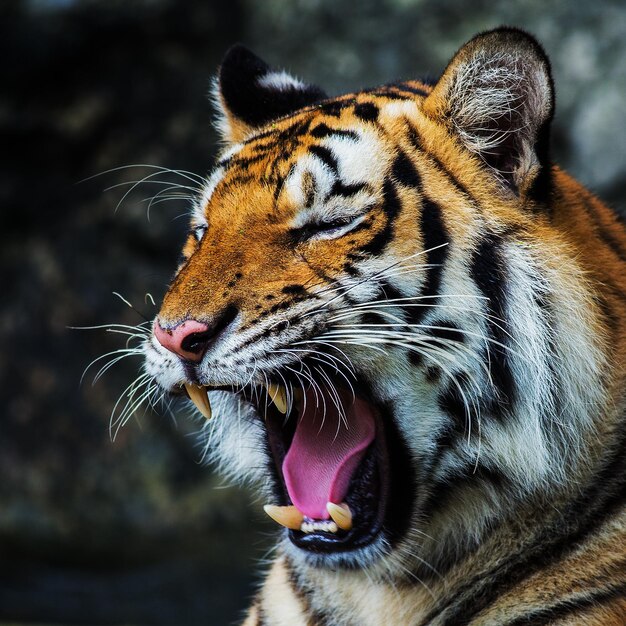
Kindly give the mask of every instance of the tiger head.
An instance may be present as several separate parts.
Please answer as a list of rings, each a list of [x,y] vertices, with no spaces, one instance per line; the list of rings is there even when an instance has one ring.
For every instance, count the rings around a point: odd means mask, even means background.
[[[182,258],[145,346],[145,368],[165,392],[189,398],[210,421],[210,453],[228,474],[263,485],[270,515],[285,527],[282,545],[291,558],[314,568],[362,568],[387,576],[441,565],[480,540],[484,531],[537,491],[566,489],[566,476],[582,464],[580,440],[593,426],[588,407],[600,405],[603,364],[599,308],[568,240],[555,226],[554,181],[564,175],[548,163],[548,133],[553,110],[553,92],[548,61],[539,45],[521,30],[501,29],[478,36],[459,50],[435,85],[411,80],[329,99],[322,90],[271,68],[242,46],[232,48],[223,61],[214,91],[224,149],[196,201]]]

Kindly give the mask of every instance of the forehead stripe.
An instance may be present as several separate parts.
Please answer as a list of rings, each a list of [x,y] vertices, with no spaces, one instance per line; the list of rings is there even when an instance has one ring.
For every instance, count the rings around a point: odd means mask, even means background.
[[[344,184],[341,180],[336,180],[333,185],[328,195],[329,196],[339,196],[347,198],[351,197],[368,188],[370,186],[366,183]]]
[[[427,90],[410,85],[406,83],[402,83],[393,87],[399,92],[408,92],[412,94],[423,96],[425,97],[429,95],[429,93]]]
[[[417,129],[406,120],[407,135],[409,140],[414,148],[429,159],[433,167],[446,177],[451,185],[478,204],[475,198],[464,184],[460,182],[456,176],[442,163],[440,159],[426,150]]]
[[[359,139],[359,135],[355,132],[350,130],[340,129],[331,128],[324,123],[320,123],[311,130],[311,135],[317,138],[325,138],[331,136],[347,137],[352,139],[356,141]]]
[[[316,156],[318,158],[336,175],[338,175],[338,165],[337,160],[331,151],[326,147],[317,145],[309,146],[309,152]]]
[[[369,102],[365,102],[354,105],[354,114],[359,118],[367,122],[375,122],[378,120],[379,110],[377,106],[373,103]]]
[[[361,252],[375,256],[381,254],[393,237],[395,222],[400,212],[401,208],[400,202],[394,186],[390,179],[386,179],[383,188],[384,201],[383,210],[386,217],[386,222],[383,228],[377,232],[369,242],[360,248]]]

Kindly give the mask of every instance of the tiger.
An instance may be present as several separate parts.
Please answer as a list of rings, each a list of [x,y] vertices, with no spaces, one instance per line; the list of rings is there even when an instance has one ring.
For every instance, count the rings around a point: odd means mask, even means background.
[[[406,80],[334,97],[284,71],[276,70],[239,43],[227,52],[212,86],[222,150],[194,202],[181,258],[143,348],[145,371],[164,393],[192,402],[208,431],[209,456],[226,475],[257,486],[278,531],[273,559],[244,619],[245,626],[349,626],[626,625],[626,410],[626,231],[615,212],[550,160],[550,128],[555,108],[550,62],[538,41],[520,29],[503,27],[479,34],[459,48],[437,81]]]

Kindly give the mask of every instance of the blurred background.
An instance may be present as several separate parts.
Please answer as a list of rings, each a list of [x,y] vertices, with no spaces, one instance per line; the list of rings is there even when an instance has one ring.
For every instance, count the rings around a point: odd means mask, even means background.
[[[517,25],[537,34],[552,60],[558,95],[553,145],[556,160],[619,210],[626,208],[626,2],[447,0],[215,0],[2,0],[0,7],[0,145],[1,267],[5,280],[0,301],[0,582],[0,624],[221,625],[237,623],[258,581],[273,529],[263,520],[252,494],[224,484],[202,461],[202,448],[195,433],[200,426],[182,412],[138,411],[112,442],[108,426],[115,401],[138,374],[140,358],[124,358],[92,387],[96,366],[80,382],[84,367],[102,354],[125,347],[125,337],[102,330],[74,330],[69,327],[140,323],[156,313],[147,293],[159,302],[173,270],[186,227],[187,202],[178,200],[153,204],[148,221],[145,198],[165,187],[146,183],[123,200],[128,184],[152,172],[146,167],[117,170],[79,184],[80,180],[111,169],[140,163],[207,174],[217,147],[207,89],[226,47],[240,40],[270,62],[325,87],[332,94],[403,78],[438,75],[456,49],[476,32],[502,24]],[[119,292],[136,310],[131,309],[112,293]]]

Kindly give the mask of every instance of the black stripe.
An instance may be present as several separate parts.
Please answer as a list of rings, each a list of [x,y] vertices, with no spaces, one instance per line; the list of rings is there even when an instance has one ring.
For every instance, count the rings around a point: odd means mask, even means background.
[[[402,100],[404,101],[412,99],[410,95],[400,93],[398,89],[391,85],[385,86],[376,88],[363,90],[362,93],[366,93],[373,96],[385,98],[392,100]]]
[[[393,184],[390,179],[386,179],[383,185],[383,194],[384,200],[383,209],[386,219],[385,225],[376,233],[368,243],[360,247],[358,251],[375,256],[381,254],[392,239],[394,234],[394,226],[401,209],[400,202]]]
[[[418,349],[411,349],[408,354],[408,359],[412,366],[417,367],[421,367],[424,362],[424,354]]]
[[[389,482],[389,492],[386,497],[387,507],[385,514],[384,526],[385,536],[392,548],[405,538],[408,532],[413,515],[418,491],[418,480],[419,468],[405,437],[396,426],[394,419],[384,419],[381,436],[384,443],[381,447],[386,450],[386,464],[390,475]],[[380,407],[382,415],[392,416],[396,414],[397,410],[391,402]]]
[[[228,178],[223,179],[221,183],[223,191],[229,191],[245,185],[252,182],[256,182],[258,180],[258,176],[256,175],[240,173],[236,173],[232,174],[229,174]]]
[[[624,263],[626,263],[626,248],[624,242],[619,240],[602,221],[594,204],[589,200],[585,199],[583,203],[586,211],[593,223],[597,235],[618,258]]]
[[[278,132],[273,141],[268,146],[269,149],[275,149],[276,145],[280,146],[280,152],[272,158],[268,172],[263,180],[270,186],[274,186],[274,203],[276,203],[282,189],[285,176],[281,172],[281,167],[291,159],[293,152],[299,147],[301,137],[307,134],[312,120],[311,117],[293,123],[287,128]]]
[[[353,277],[357,277],[361,275],[359,268],[355,266],[352,262],[348,261],[346,261],[343,266],[343,271]]]
[[[373,326],[378,326],[387,324],[388,320],[382,315],[378,313],[373,312],[369,312],[362,315],[361,318],[362,323]]]
[[[316,108],[320,110],[325,114],[335,117],[340,117],[342,110],[351,104],[352,100],[343,100],[341,101],[330,101],[323,103]]]
[[[263,319],[278,311],[291,308],[296,303],[308,299],[317,299],[317,295],[305,292],[302,294],[293,294],[292,298],[283,300],[269,308],[259,312],[256,318],[249,321],[246,325],[242,326],[239,332],[243,332],[253,327]],[[240,350],[254,343],[260,339],[270,336],[284,330],[285,324],[291,325],[292,327],[299,323],[304,323],[305,320],[301,319],[299,315],[295,315],[294,317],[273,326],[265,328],[239,345],[237,349]]]
[[[384,298],[388,300],[400,300],[406,296],[390,283],[387,281],[380,281],[380,289]],[[396,306],[401,307],[403,302],[393,302],[388,306]]]
[[[357,233],[362,231],[371,229],[372,225],[375,220],[374,216],[370,215],[359,223],[348,232],[345,236],[348,237],[353,237]],[[346,255],[348,259],[353,260],[362,259],[363,255],[357,251],[358,252],[351,252]],[[350,245],[354,245],[358,242],[354,239],[349,242]]]
[[[260,135],[256,135],[242,143],[249,144],[253,150],[259,153],[267,154],[276,149],[277,145],[281,138],[281,133],[274,129]],[[261,138],[268,139],[265,141],[261,141]]]
[[[437,295],[440,290],[443,266],[448,256],[449,235],[444,224],[440,206],[429,198],[424,196],[420,220],[420,230],[422,234],[426,260],[428,267],[425,284],[421,292],[421,296],[430,296]]]
[[[452,431],[460,438],[467,437],[468,431],[475,420],[472,409],[472,396],[470,392],[471,387],[469,379],[466,374],[462,373],[456,375],[439,395],[437,401],[440,410],[451,418]],[[461,390],[465,395],[465,402]]]
[[[622,262],[626,264],[626,251],[623,247],[623,243],[609,230],[605,228],[599,229],[599,234],[602,240]]]
[[[262,145],[260,141],[269,137],[272,137],[277,134],[276,129],[271,127],[267,130],[261,131],[242,141],[244,145],[254,144],[254,143],[258,142]]]
[[[464,184],[459,181],[457,177],[448,170],[438,157],[429,152],[424,148],[423,143],[416,129],[407,121],[406,125],[408,138],[412,146],[423,155],[428,158],[432,166],[445,176],[448,180],[457,190],[473,200],[478,207],[479,205],[475,198]]]
[[[459,439],[467,437],[467,432],[470,422],[470,414],[461,394],[455,383],[451,383],[438,395],[437,402],[439,409],[451,419],[452,427],[446,432],[450,436],[455,435],[453,439]]]
[[[252,603],[248,612],[248,617],[252,611],[256,609],[256,620],[254,626],[267,626],[267,622],[266,618],[265,613],[262,607],[262,596],[259,591],[254,597]]]
[[[408,157],[404,151],[399,151],[392,166],[392,175],[395,181],[409,187],[413,187],[419,189],[421,188],[421,179],[412,161]]]
[[[254,150],[264,152],[275,150],[276,146],[289,142],[291,149],[300,137],[301,138],[309,132],[309,128],[313,120],[311,115],[292,123],[288,127],[278,130],[273,128],[254,135],[248,139],[244,141],[244,144],[253,146]],[[267,141],[263,140],[270,139]]]
[[[425,626],[452,606],[453,610],[447,614],[442,626],[468,626],[474,617],[523,580],[565,557],[574,549],[580,549],[581,544],[616,511],[624,507],[626,503],[626,427],[619,430],[619,440],[613,450],[607,449],[605,465],[596,475],[592,485],[578,498],[571,502],[562,514],[544,527],[529,546],[487,572],[480,572],[460,588],[454,596],[448,598],[420,623]]]
[[[435,339],[442,339],[441,345],[445,346],[448,341],[453,341],[461,343],[465,343],[465,335],[455,322],[434,320],[431,324],[435,328],[424,328],[422,332],[431,336]],[[432,343],[437,343],[436,341]]]
[[[614,345],[618,340],[621,324],[621,320],[619,314],[611,308],[610,304],[605,297],[600,296],[596,296],[596,303],[602,313],[603,318],[609,335],[609,343]]]
[[[554,332],[549,331],[557,327],[555,309],[551,295],[543,285],[548,284],[546,279],[543,284],[533,285],[533,299],[539,309],[543,312],[547,352],[543,358],[550,372],[551,390],[551,403],[547,397],[543,407],[541,425],[547,441],[552,439],[553,415],[561,415],[564,408],[563,400],[567,397],[563,390],[563,385],[559,370],[559,364],[560,358],[557,347],[557,338]]]
[[[318,277],[328,284],[328,288],[326,288],[320,292],[316,293],[316,297],[319,297],[327,291],[328,289],[345,290],[346,288],[342,283],[340,279],[336,278],[322,269],[318,266],[313,266],[309,264],[309,266],[314,273]],[[349,296],[343,292],[342,296],[348,300]],[[321,281],[318,285],[322,285]]]
[[[253,154],[249,156],[234,156],[230,158],[229,164],[229,169],[235,167],[241,169],[245,171],[249,168],[249,166],[257,163],[267,158],[267,153],[261,152],[262,153]]]
[[[313,154],[319,158],[335,175],[338,175],[338,164],[336,159],[332,153],[329,149],[323,146],[315,145],[309,146],[309,152]]]
[[[507,623],[503,626],[548,626],[558,620],[575,615],[576,613],[583,612],[590,608],[607,604],[615,600],[626,596],[626,584],[616,585],[587,594],[583,597],[564,600],[550,607],[531,611]]]
[[[411,96],[404,94],[398,90],[393,91],[380,91],[372,92],[373,95],[384,97],[390,100],[394,100],[403,101],[411,100]]]
[[[432,466],[433,473],[441,465],[441,461],[445,452],[453,448],[457,438],[453,430],[452,424],[448,423],[438,432],[435,438],[435,453],[432,455],[435,460]]]
[[[401,83],[392,84],[395,88],[401,91],[408,92],[416,95],[425,96],[429,96],[429,92],[426,90],[421,88],[415,87],[406,83],[401,82]]]
[[[508,289],[505,260],[502,250],[503,240],[500,235],[490,234],[482,240],[472,255],[470,275],[480,291],[487,299],[487,306],[491,317],[487,321],[489,343],[487,348],[491,377],[498,396],[492,398],[488,408],[495,417],[504,418],[505,410],[510,408],[515,398],[515,382],[511,368],[509,355],[506,348],[509,335],[507,316],[507,303]]]
[[[425,251],[424,259],[427,266],[425,280],[420,292],[421,297],[427,296],[422,303],[426,306],[405,306],[407,321],[412,324],[420,324],[426,314],[438,300],[432,297],[437,295],[440,291],[443,268],[449,254],[449,236],[443,221],[441,207],[426,196],[424,196],[419,219],[419,229],[422,234],[423,242],[423,247]]]
[[[305,287],[299,284],[290,284],[283,287],[281,291],[285,294],[290,295],[303,295],[307,293]]]
[[[306,135],[309,133],[310,126],[313,120],[312,116],[307,116],[306,118],[296,121],[286,128],[280,131],[276,141],[269,145],[273,148],[275,148],[277,144],[279,145],[289,140],[293,142],[293,141]]]
[[[287,177],[289,173],[285,176],[281,175],[278,170],[278,168],[275,168],[272,174],[269,178],[269,183],[274,186],[273,197],[274,202],[274,206],[276,209],[276,204],[284,186],[284,182]]]
[[[322,122],[316,125],[309,133],[314,137],[319,138],[323,138],[331,136],[347,137],[357,141],[359,137],[356,132],[349,130],[332,128]]]
[[[431,324],[437,326],[437,328],[419,328],[419,334],[428,336],[420,339],[418,346],[424,346],[427,355],[429,346],[437,347],[448,348],[448,341],[455,341],[464,344],[465,336],[455,323],[443,321],[435,321]],[[413,350],[409,354],[409,360],[415,366],[421,366],[423,362],[424,353]]]
[[[626,304],[626,292],[613,281],[609,275],[605,276],[603,281],[604,285],[608,290],[612,296]]]
[[[326,199],[332,196],[339,196],[348,198],[355,195],[368,187],[367,183],[344,184],[343,182],[337,179],[334,183]]]
[[[437,366],[433,366],[426,367],[425,376],[427,381],[432,384],[436,384],[440,381],[442,374],[442,370]]]
[[[357,304],[357,303],[354,299],[348,292],[345,292],[341,294],[342,297],[349,306],[353,306]]]
[[[472,461],[465,464],[449,473],[444,477],[438,479],[430,485],[431,491],[423,505],[421,511],[426,518],[431,519],[438,511],[442,511],[449,507],[458,506],[458,495],[469,488],[473,487],[482,491],[489,485],[497,492],[501,492],[507,482],[506,476],[496,469],[489,468],[481,462],[477,463]],[[454,448],[454,443],[460,434],[458,430],[454,429],[450,431],[444,431],[447,437],[446,441],[448,450]],[[443,564],[437,562],[437,569],[442,573],[440,568]],[[440,436],[440,440],[443,441],[444,432]],[[447,563],[448,568],[452,563]]]
[[[364,103],[359,103],[354,106],[354,112],[355,116],[366,122],[375,122],[378,120],[379,110],[377,106],[373,103],[369,102],[362,102]]]

